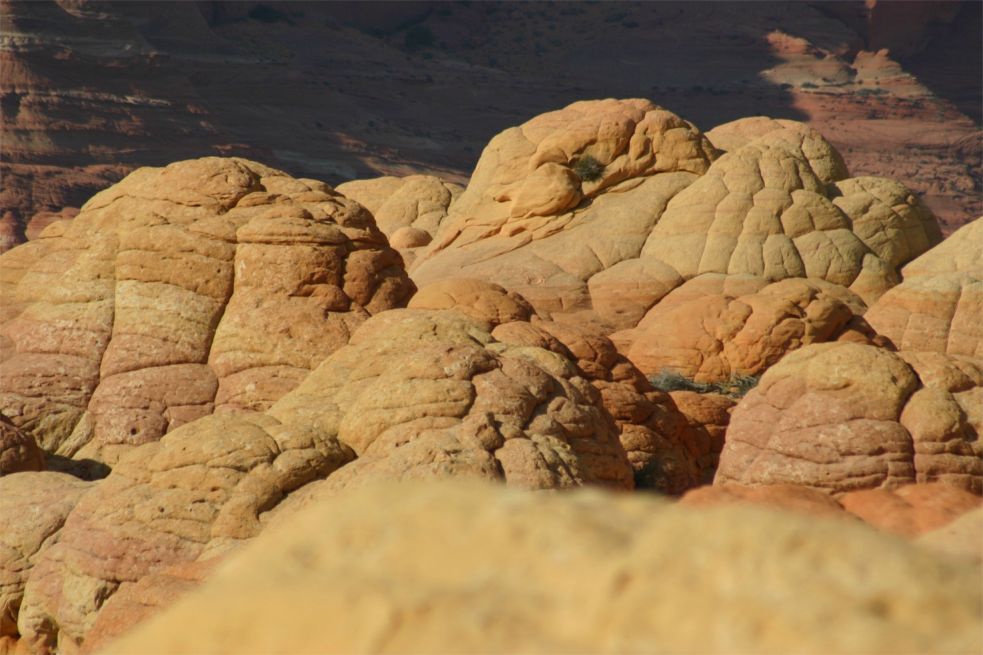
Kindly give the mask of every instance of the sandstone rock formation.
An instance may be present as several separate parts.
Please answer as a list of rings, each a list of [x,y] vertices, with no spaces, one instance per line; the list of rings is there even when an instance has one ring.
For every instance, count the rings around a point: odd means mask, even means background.
[[[0,342],[4,374],[0,382],[0,409],[16,424],[33,435],[45,452],[114,463],[123,452],[215,410],[262,410],[293,387],[326,356],[345,343],[353,330],[371,314],[403,304],[413,290],[400,260],[365,209],[320,182],[292,178],[276,170],[241,159],[206,158],[135,171],[122,182],[94,196],[71,223],[54,223],[38,240],[1,257],[5,313]]]
[[[643,100],[607,100],[576,103],[499,134],[486,148],[467,189],[453,205],[437,239],[415,258],[410,275],[421,285],[463,275],[498,283],[525,296],[545,319],[591,325],[611,334],[628,355],[628,343],[648,332],[655,343],[663,336],[638,324],[651,309],[656,315],[648,323],[679,321],[680,316],[665,317],[670,292],[704,275],[739,279],[732,286],[754,294],[770,283],[802,278],[764,293],[772,309],[761,308],[744,335],[740,323],[748,317],[748,309],[707,306],[696,292],[679,291],[697,301],[690,313],[703,312],[721,335],[696,335],[669,350],[689,350],[691,374],[711,375],[749,368],[761,370],[801,343],[835,339],[851,318],[843,306],[833,311],[827,298],[809,307],[819,288],[857,314],[899,281],[897,269],[942,239],[935,217],[905,186],[891,180],[869,177],[849,178],[841,155],[816,130],[791,120],[747,119],[717,128],[720,139],[732,150],[721,157],[695,127]],[[775,336],[758,353],[741,344],[775,327]],[[628,357],[650,373],[646,352],[661,349],[642,344]],[[598,179],[582,179],[588,169],[580,161],[592,161]],[[724,347],[745,353],[719,357]],[[698,370],[706,358],[708,371]]]
[[[827,494],[804,486],[785,484],[751,487],[735,484],[722,484],[710,486],[703,486],[688,491],[679,501],[681,505],[689,507],[714,507],[719,505],[748,504],[771,508],[811,516],[829,518],[846,518],[848,515],[840,503]]]
[[[464,476],[507,481],[509,485],[538,489],[598,483],[624,489],[632,487],[632,469],[618,440],[618,428],[603,408],[599,395],[570,360],[540,347],[512,346],[495,340],[481,324],[457,312],[406,309],[385,312],[364,323],[348,345],[332,354],[295,389],[273,405],[268,414],[286,424],[309,426],[349,446],[359,458],[330,477],[326,483],[336,489],[377,478],[406,479],[425,477]]]
[[[119,461],[111,474],[80,500],[68,518],[57,542],[42,555],[28,580],[18,620],[18,629],[28,648],[40,653],[76,649],[94,624],[98,611],[123,583],[136,583],[147,575],[173,565],[190,562],[259,533],[259,515],[275,507],[287,493],[315,479],[323,478],[353,458],[351,450],[313,428],[285,426],[267,415],[244,414],[240,416],[208,416],[177,429],[157,441],[133,449]]]
[[[81,497],[93,487],[93,483],[85,482],[66,474],[53,472],[22,472],[0,477],[0,552],[0,651],[4,646],[4,640],[12,640],[18,636],[17,623],[26,583],[34,567],[56,541],[67,517]]]
[[[983,506],[983,501],[979,496],[949,485],[932,483],[905,486],[894,490],[872,489],[843,494],[838,500],[846,510],[862,519],[869,524],[883,530],[906,536],[913,537],[942,528],[967,513]]]
[[[979,564],[939,557],[857,525],[735,508],[700,510],[669,506],[654,499],[578,492],[574,495],[537,495],[455,484],[365,490],[313,506],[277,531],[266,533],[223,567],[198,591],[110,646],[109,653],[244,652],[455,652],[479,650],[498,652],[650,652],[654,647],[667,652],[795,652],[818,653],[921,652],[973,652],[983,647],[978,621],[983,607]]]
[[[788,352],[804,345],[850,337],[863,340],[865,336],[853,329],[866,307],[858,297],[843,287],[816,279],[792,278],[769,284],[763,278],[705,274],[692,279],[670,293],[648,312],[635,328],[615,333],[612,337],[629,359],[647,375],[667,369],[701,382],[724,380],[735,374],[759,375]],[[753,292],[735,296],[724,291],[730,282],[753,288]]]
[[[952,522],[942,527],[924,534],[917,538],[917,543],[934,551],[968,557],[974,559],[978,562],[983,562],[983,508],[978,508],[964,514]]]
[[[44,456],[31,435],[18,428],[4,416],[0,413],[0,476],[23,471],[42,471],[45,467]]]
[[[580,101],[558,111],[546,113],[496,136],[485,149],[466,190],[453,205],[438,239],[420,257],[412,275],[421,286],[443,278],[463,276],[489,279],[523,295],[541,311],[570,311],[589,307],[587,280],[624,259],[635,257],[669,199],[706,171],[716,152],[694,126],[645,100]],[[576,173],[579,161],[591,157],[600,168],[595,179],[583,179]]]
[[[892,180],[870,178],[842,179],[845,172],[832,147],[816,145],[823,139],[789,127],[767,132],[719,158],[702,177],[673,199],[646,241],[640,257],[662,261],[686,279],[703,273],[748,274],[778,280],[790,277],[817,278],[850,288],[868,303],[896,283],[896,267],[941,241],[941,232],[933,216],[911,193]],[[900,244],[892,246],[884,240],[884,232]]]
[[[380,229],[388,238],[391,246],[399,251],[408,267],[414,262],[419,251],[433,240],[448,212],[449,207],[463,190],[461,186],[430,175],[411,175],[402,178],[390,176],[365,180],[357,180],[337,185],[336,190],[366,207],[372,212]]]
[[[812,344],[789,354],[763,375],[758,386],[743,399],[733,413],[714,483],[736,482],[744,484],[798,484],[837,494],[856,490],[877,488],[890,489],[916,482],[940,481],[979,494],[983,491],[983,452],[979,436],[983,429],[980,400],[983,389],[983,367],[977,360],[934,353],[893,353],[878,347],[849,343]]]
[[[636,486],[657,489],[665,493],[678,494],[712,475],[720,448],[702,426],[690,425],[669,396],[655,389],[634,365],[616,351],[613,343],[602,334],[585,327],[547,320],[537,315],[524,298],[499,286],[481,280],[453,278],[424,287],[410,300],[409,308],[454,309],[490,326],[492,337],[506,344],[543,348],[574,362],[580,374],[598,390],[604,407],[615,420],[622,444],[632,465]]]
[[[939,246],[927,252],[904,268],[904,281],[888,292],[870,308],[867,317],[871,325],[903,351],[932,351],[983,358],[983,276],[983,217],[960,229]]]

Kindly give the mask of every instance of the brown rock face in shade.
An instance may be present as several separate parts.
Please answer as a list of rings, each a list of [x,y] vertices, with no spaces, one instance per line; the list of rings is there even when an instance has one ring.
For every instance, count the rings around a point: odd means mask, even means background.
[[[18,428],[0,413],[0,476],[25,471],[40,471],[45,469],[44,453],[38,448],[33,436]]]

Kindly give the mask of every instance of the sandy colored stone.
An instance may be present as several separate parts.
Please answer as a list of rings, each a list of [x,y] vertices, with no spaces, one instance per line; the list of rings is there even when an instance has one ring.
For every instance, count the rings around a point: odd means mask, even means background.
[[[772,653],[975,652],[981,648],[980,614],[983,609],[979,564],[940,557],[858,525],[731,506],[696,510],[644,497],[612,496],[593,491],[553,496],[457,484],[364,490],[314,505],[275,532],[268,532],[218,570],[202,588],[109,647],[109,653],[245,652],[289,653],[308,652],[633,652]]]
[[[299,387],[276,403],[268,413],[285,424],[309,426],[339,440],[352,449],[359,458],[332,475],[326,483],[335,490],[377,478],[400,479],[459,476],[501,480],[523,488],[554,488],[593,483],[631,489],[632,469],[618,438],[618,428],[603,406],[598,392],[568,358],[538,347],[509,345],[495,340],[485,324],[456,311],[405,309],[382,313],[363,324],[348,345],[327,358]]]
[[[512,321],[528,321],[534,310],[523,297],[498,285],[481,280],[464,278],[452,278],[426,286],[419,290],[410,300],[408,307],[412,309],[431,309],[435,310],[456,309],[479,321],[487,323],[490,328]]]
[[[940,528],[952,522],[962,515],[983,506],[983,500],[977,495],[947,484],[931,483],[905,486],[894,490],[874,489],[850,492],[842,495],[838,500],[847,511],[879,529],[909,537],[914,537]]]
[[[688,291],[688,285],[706,287],[701,275],[673,291],[647,313],[635,328],[612,335],[628,358],[647,375],[669,370],[701,382],[725,380],[733,375],[759,375],[789,352],[807,344],[834,341],[847,329],[857,313],[862,313],[864,306],[861,300],[844,288],[819,280],[792,278],[769,284],[751,294],[734,296],[723,293],[702,293]],[[692,300],[675,299],[679,296],[691,296]],[[722,276],[711,276],[720,281],[727,280]]]
[[[93,196],[71,222],[49,225],[40,240],[2,255],[5,304],[9,297],[19,310],[0,326],[4,375],[0,381],[0,408],[15,424],[31,433],[46,452],[113,463],[129,448],[158,439],[172,429],[217,410],[263,410],[295,385],[328,354],[347,342],[350,332],[373,313],[405,303],[413,290],[398,253],[390,248],[367,210],[318,181],[292,178],[281,172],[244,159],[208,157],[135,171],[119,183]]]
[[[871,307],[866,317],[873,328],[886,337],[899,349],[905,351],[932,351],[983,358],[983,274],[983,219],[977,219],[956,232],[942,244],[927,252],[904,268],[904,281],[888,292]]]
[[[463,190],[461,186],[430,175],[412,175],[404,177],[387,176],[365,180],[356,180],[339,184],[335,189],[340,193],[366,207],[373,215],[380,230],[391,240],[396,232],[404,228],[413,228],[434,236],[448,212],[450,205]],[[405,246],[393,244],[397,249]]]
[[[492,337],[503,343],[515,346],[542,348],[574,363],[578,371],[599,393],[604,410],[614,419],[622,445],[634,472],[635,487],[654,488],[664,493],[677,494],[699,483],[714,454],[707,434],[687,422],[667,395],[653,388],[641,372],[617,351],[613,343],[602,333],[583,325],[546,320],[536,314],[522,296],[491,283],[472,279],[449,279],[423,288],[411,299],[410,308],[455,309],[489,326]]]
[[[17,427],[0,413],[0,476],[23,471],[40,471],[45,469],[44,454],[38,447],[34,439],[31,435]]]
[[[81,500],[65,523],[58,542],[44,553],[27,582],[18,622],[21,638],[37,653],[71,650],[80,646],[86,633],[93,628],[98,611],[123,583],[138,583],[143,577],[167,567],[195,560],[213,548],[255,536],[260,530],[259,515],[275,507],[291,490],[327,475],[353,458],[350,450],[316,429],[286,426],[266,415],[245,414],[237,416],[209,416],[175,430],[159,440],[131,450],[119,461],[110,475]]]
[[[797,128],[772,129],[718,158],[702,177],[673,198],[646,241],[640,257],[662,261],[687,279],[703,273],[744,274],[779,280],[790,277],[819,278],[851,289],[869,303],[897,282],[897,267],[942,240],[933,216],[902,186],[890,181],[862,178],[842,181],[845,170],[832,163],[832,148],[817,133]],[[892,247],[884,233],[906,240],[901,247]]]
[[[847,167],[838,151],[816,130],[801,122],[785,119],[775,119],[764,116],[755,116],[735,120],[715,127],[706,133],[707,138],[719,149],[726,152],[737,150],[758,138],[772,133],[789,143],[799,147],[807,159],[812,172],[825,183],[830,184],[848,177]]]
[[[101,652],[110,642],[173,604],[180,598],[197,589],[222,560],[219,556],[198,561],[177,564],[150,574],[135,582],[124,582],[117,591],[103,606],[90,630],[86,633],[81,652],[85,654]]]
[[[829,518],[844,518],[848,516],[841,505],[828,494],[805,487],[794,485],[772,485],[757,487],[750,487],[734,484],[703,486],[688,491],[679,501],[681,505],[692,507],[714,507],[719,505],[742,504],[749,504],[811,516]]]
[[[974,559],[978,562],[983,562],[983,508],[977,508],[963,514],[958,518],[942,527],[924,534],[917,538],[917,543],[922,546],[938,552],[964,556]]]
[[[0,581],[0,639],[18,637],[17,622],[27,580],[37,562],[56,541],[67,517],[81,497],[95,486],[90,482],[85,482],[66,474],[53,472],[20,472],[0,477]]]
[[[591,278],[625,260],[637,257],[646,237],[671,197],[706,171],[716,152],[693,125],[645,100],[606,100],[577,102],[561,110],[549,112],[497,135],[485,148],[467,188],[453,204],[437,238],[411,268],[413,277],[421,286],[450,277],[475,277],[498,283],[525,296],[541,313],[566,312],[592,308],[587,287]],[[595,158],[603,168],[597,180],[580,180],[575,163],[586,155]]]
[[[810,345],[790,353],[764,374],[757,386],[734,409],[714,483],[735,482],[750,485],[773,484],[798,484],[838,494],[865,489],[892,489],[914,483],[943,482],[979,495],[983,490],[983,452],[979,440],[979,410],[964,411],[960,403],[976,405],[983,396],[979,382],[980,368],[970,360],[938,361],[939,355],[911,366],[899,355],[874,346],[846,342]]]

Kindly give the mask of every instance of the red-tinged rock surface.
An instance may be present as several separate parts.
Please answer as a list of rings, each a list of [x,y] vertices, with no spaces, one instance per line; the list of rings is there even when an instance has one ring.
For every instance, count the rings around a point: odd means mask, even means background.
[[[879,529],[909,537],[915,537],[941,528],[965,514],[983,506],[983,500],[979,495],[948,485],[934,483],[905,486],[894,490],[874,489],[846,493],[839,497],[839,501],[846,510]]]
[[[4,648],[4,640],[12,641],[18,638],[17,622],[26,584],[33,568],[55,542],[69,514],[82,496],[94,487],[94,483],[81,481],[70,475],[54,472],[22,472],[0,477],[0,543],[0,649]]]
[[[731,276],[704,273],[675,289],[647,313],[635,328],[613,334],[611,338],[641,371],[649,375],[668,370],[700,382],[723,381],[734,375],[758,376],[788,352],[807,344],[838,340],[850,336],[863,340],[864,335],[854,328],[865,308],[860,298],[843,287],[815,279],[791,278],[770,284],[765,279],[746,277],[734,281]],[[759,288],[753,293],[736,296],[727,294],[724,289],[737,283]]]
[[[171,432],[159,441],[134,449],[121,459],[110,475],[83,497],[67,519],[57,542],[39,558],[28,580],[16,624],[22,640],[32,652],[44,653],[77,649],[94,624],[98,611],[123,583],[137,583],[147,575],[175,565],[193,561],[210,551],[255,536],[260,530],[259,515],[275,506],[291,491],[315,479],[323,478],[353,457],[351,450],[314,429],[288,427],[265,415],[247,414],[240,416],[210,416]]]
[[[123,452],[213,411],[264,409],[295,385],[327,355],[346,343],[351,332],[373,313],[404,304],[413,289],[400,260],[365,209],[318,181],[297,179],[245,159],[205,158],[135,171],[123,181],[88,200],[75,220],[51,224],[40,238],[1,256],[2,298],[0,409],[14,424],[33,435],[42,449],[52,454],[113,464]]]
[[[22,240],[34,215],[74,206],[134,168],[208,154],[237,154],[256,158],[301,176],[337,182],[360,177],[438,172],[463,182],[487,139],[511,124],[578,99],[643,95],[708,129],[743,116],[764,114],[805,121],[831,138],[854,173],[902,179],[925,198],[949,231],[980,212],[980,9],[977,3],[880,3],[873,9],[860,2],[732,5],[700,3],[559,6],[419,3],[364,8],[328,3],[140,3],[48,3],[5,0],[2,93],[4,153],[0,229],[6,247]]]
[[[687,492],[679,501],[681,505],[693,507],[712,507],[724,504],[750,504],[812,516],[828,518],[845,518],[847,514],[842,505],[830,495],[814,489],[797,485],[779,484],[756,487],[751,487],[735,484],[723,484],[696,488]]]
[[[83,643],[80,652],[85,655],[102,652],[111,641],[168,607],[184,596],[198,588],[222,561],[223,557],[211,557],[203,560],[177,564],[148,575],[136,582],[124,582],[113,596],[105,603]]]
[[[916,482],[942,482],[979,495],[983,490],[983,452],[979,438],[983,417],[979,411],[983,371],[979,360],[936,353],[893,353],[879,347],[850,343],[813,344],[792,352],[765,373],[757,387],[749,392],[733,411],[714,484],[733,482],[747,485],[798,484],[837,495],[865,489],[892,489]]]
[[[616,351],[613,343],[602,334],[588,328],[546,320],[536,314],[522,297],[499,286],[478,280],[457,278],[442,281],[423,288],[410,300],[409,307],[424,309],[454,309],[490,326],[492,337],[504,343],[519,346],[542,348],[573,361],[581,373],[599,393],[604,408],[615,421],[621,442],[634,472],[635,487],[654,488],[664,493],[678,494],[712,475],[722,440],[718,443],[702,425],[689,421],[690,417],[680,411],[668,395],[654,388],[635,366]]]

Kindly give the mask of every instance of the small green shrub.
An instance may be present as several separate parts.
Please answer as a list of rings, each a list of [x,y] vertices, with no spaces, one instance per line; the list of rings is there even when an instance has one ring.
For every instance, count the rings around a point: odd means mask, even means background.
[[[663,369],[649,378],[650,383],[656,388],[665,392],[685,390],[703,394],[710,393],[717,393],[729,396],[733,398],[741,398],[757,385],[759,381],[758,377],[739,374],[733,374],[729,379],[720,382],[706,383],[697,382],[675,371],[668,369]]]
[[[573,171],[584,181],[594,181],[600,179],[605,167],[596,159],[590,155],[584,155],[576,160],[573,166]]]

